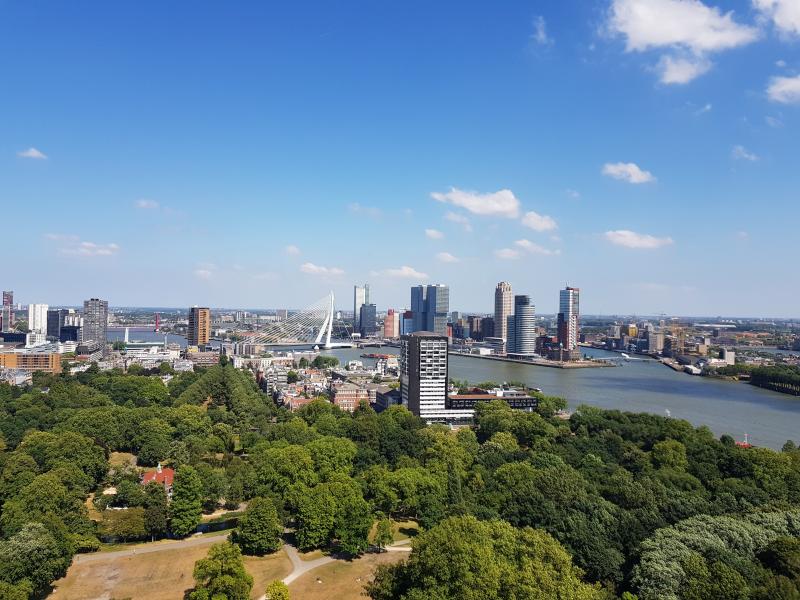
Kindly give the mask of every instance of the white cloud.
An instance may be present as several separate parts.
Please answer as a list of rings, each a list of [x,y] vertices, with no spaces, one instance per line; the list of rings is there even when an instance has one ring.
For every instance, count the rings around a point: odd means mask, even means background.
[[[437,260],[444,263],[457,263],[461,261],[452,254],[448,252],[441,252],[436,255]]]
[[[800,75],[792,77],[787,77],[779,76],[771,78],[767,91],[768,96],[772,101],[785,104],[795,104],[800,103]]]
[[[749,240],[749,236],[750,237],[748,232],[743,230],[739,230],[741,231],[736,232],[736,237],[740,240],[745,241]]]
[[[515,241],[515,245],[519,248],[531,254],[536,254],[549,256],[560,255],[560,250],[550,250],[526,239],[523,239]]]
[[[402,266],[398,268],[390,268],[379,271],[373,271],[369,274],[376,277],[380,276],[396,278],[406,278],[420,280],[425,280],[429,277],[427,274],[419,271],[409,266]]]
[[[607,27],[611,33],[623,36],[626,41],[626,52],[644,52],[650,50],[669,50],[672,55],[663,55],[657,68],[664,84],[684,84],[708,71],[712,63],[705,57],[710,53],[723,51],[749,44],[758,38],[758,29],[735,21],[732,12],[723,13],[719,8],[708,6],[699,0],[613,0],[610,8]]]
[[[439,240],[444,238],[444,233],[438,230],[434,229],[425,229],[425,234],[427,238],[435,240]]]
[[[511,218],[515,218],[519,215],[520,203],[511,190],[503,189],[496,192],[483,194],[472,191],[466,191],[455,188],[451,188],[449,192],[443,193],[435,192],[431,193],[431,197],[440,202],[449,203],[465,209],[474,214],[484,216],[497,216]]]
[[[472,232],[472,226],[469,220],[466,216],[450,211],[445,214],[445,219],[451,222],[458,224],[462,226],[466,232]]]
[[[779,118],[771,116],[765,116],[765,121],[770,127],[775,128],[779,128],[783,126],[783,123]]]
[[[335,276],[344,274],[343,270],[337,267],[330,267],[320,266],[310,262],[306,262],[301,265],[300,270],[305,273],[315,275],[331,275]]]
[[[700,108],[696,110],[692,113],[696,116],[700,116],[709,112],[713,109],[713,105],[710,103],[706,103],[705,105]]]
[[[554,230],[558,228],[556,221],[551,217],[544,215],[540,215],[533,211],[528,211],[521,220],[523,225],[538,232],[541,232]]]
[[[291,244],[284,247],[284,253],[290,256],[295,256],[300,254],[301,252],[300,248],[295,245]]]
[[[752,162],[758,161],[759,157],[755,154],[746,150],[743,146],[739,145],[735,145],[731,151],[731,158],[738,160],[744,160]]]
[[[800,35],[800,3],[796,0],[753,0],[753,6],[762,13],[765,17],[770,19],[781,33],[787,34]]]
[[[656,68],[660,75],[660,81],[665,84],[685,84],[706,73],[711,68],[712,64],[709,60],[701,57],[693,57],[689,58],[664,55],[660,60]]]
[[[43,236],[49,240],[60,243],[57,248],[58,253],[73,256],[93,257],[100,256],[111,256],[117,254],[120,249],[119,245],[115,243],[109,243],[101,244],[89,241],[82,241],[77,235],[48,233]]]
[[[785,68],[787,65],[786,61],[781,59],[780,59],[776,61],[775,64],[778,68]]]
[[[48,158],[44,153],[33,147],[31,147],[25,150],[17,152],[18,157],[27,158],[38,160],[44,160]]]
[[[540,15],[535,18],[533,22],[533,31],[531,38],[534,42],[540,45],[549,45],[553,43],[553,40],[548,36],[545,18]]]
[[[638,233],[628,230],[606,231],[604,235],[605,239],[615,245],[636,249],[654,249],[673,244],[674,243],[671,237],[656,237],[651,235]]]
[[[648,171],[642,169],[634,163],[627,163],[620,162],[616,163],[606,163],[602,169],[602,174],[619,180],[623,180],[633,184],[640,184],[655,181],[655,177]]]
[[[682,48],[698,54],[735,48],[755,41],[758,36],[758,29],[734,21],[732,12],[722,13],[719,8],[707,6],[698,0],[613,0],[609,17],[609,26],[612,32],[623,35],[626,39],[626,50],[631,51],[643,51],[660,48]]]
[[[520,251],[510,248],[503,248],[494,251],[494,255],[498,258],[504,260],[512,260],[520,258],[521,254]]]
[[[347,206],[349,211],[355,214],[360,214],[365,215],[371,218],[377,219],[382,217],[383,213],[380,209],[376,207],[364,206],[358,203],[351,203]]]
[[[565,190],[565,192],[568,197],[576,200],[581,198],[581,195],[579,191],[572,189],[569,188]]]
[[[148,199],[140,199],[136,201],[135,206],[140,209],[150,210],[151,209],[158,209],[160,205],[157,201],[152,200]]]
[[[213,272],[208,269],[195,269],[194,274],[198,279],[205,280],[210,280],[213,276]]]

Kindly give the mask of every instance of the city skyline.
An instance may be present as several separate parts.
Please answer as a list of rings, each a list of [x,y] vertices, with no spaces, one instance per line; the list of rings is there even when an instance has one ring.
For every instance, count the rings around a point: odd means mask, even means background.
[[[575,1],[487,6],[479,2],[371,6],[264,6],[252,3],[232,8],[204,2],[164,6],[152,4],[63,6],[14,3],[2,7],[0,49],[16,59],[2,67],[7,92],[0,100],[0,191],[5,205],[49,216],[6,231],[5,242],[25,255],[4,267],[3,287],[15,290],[19,302],[78,306],[86,296],[106,298],[115,306],[303,306],[333,289],[344,307],[356,281],[370,281],[377,307],[404,307],[409,285],[448,282],[453,308],[491,313],[493,285],[504,279],[530,294],[542,314],[558,312],[557,290],[574,283],[585,290],[583,314],[652,314],[795,317],[800,286],[780,258],[792,255],[800,174],[795,167],[800,108],[800,23],[770,2],[690,0]],[[667,28],[656,31],[640,15],[642,6]],[[764,296],[779,281],[786,293]]]

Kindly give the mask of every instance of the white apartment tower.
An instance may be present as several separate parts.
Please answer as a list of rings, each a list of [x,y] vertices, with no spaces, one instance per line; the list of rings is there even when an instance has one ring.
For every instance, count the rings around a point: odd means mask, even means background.
[[[46,335],[47,331],[47,314],[49,307],[47,304],[29,304],[28,309],[28,330],[33,333],[38,333]]]
[[[501,282],[497,284],[495,292],[494,317],[494,337],[504,339],[504,350],[507,346],[508,338],[508,318],[514,314],[514,298],[511,284],[507,282]]]

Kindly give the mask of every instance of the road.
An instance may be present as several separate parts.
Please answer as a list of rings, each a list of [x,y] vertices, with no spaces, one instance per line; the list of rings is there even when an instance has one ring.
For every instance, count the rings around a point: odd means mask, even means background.
[[[89,554],[78,554],[74,556],[74,564],[82,564],[104,560],[152,553],[211,544],[220,542],[226,539],[229,532],[220,532],[219,536],[213,534],[193,537],[177,541],[170,540],[147,544],[139,545],[128,549],[110,552],[100,552]]]

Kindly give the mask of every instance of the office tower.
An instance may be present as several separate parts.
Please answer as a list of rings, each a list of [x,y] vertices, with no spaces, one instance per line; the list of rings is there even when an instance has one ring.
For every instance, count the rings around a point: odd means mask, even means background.
[[[209,342],[211,327],[211,322],[210,309],[206,307],[199,307],[195,306],[190,309],[187,334],[187,341],[189,346],[205,347]]]
[[[484,339],[488,337],[497,337],[493,334],[495,333],[494,317],[485,317],[481,319],[481,332]]]
[[[367,338],[374,337],[377,332],[376,317],[376,304],[363,304],[360,309],[359,319],[361,328],[360,333],[362,338]]]
[[[559,292],[559,311],[557,321],[557,329],[558,341],[563,349],[571,351],[577,348],[579,328],[579,300],[580,290],[577,288],[567,287]]]
[[[104,353],[107,340],[108,301],[95,298],[91,299],[84,301],[83,316],[83,326],[82,331],[84,343],[91,341],[95,342]]]
[[[449,286],[440,284],[433,284],[425,286],[419,285],[411,288],[411,310],[413,314],[413,331],[430,331],[442,335],[446,335],[449,306]]]
[[[2,306],[13,306],[13,291],[2,291]]]
[[[511,284],[507,282],[499,282],[496,287],[495,293],[494,336],[508,341],[508,317],[513,314],[514,299]]]
[[[408,335],[414,331],[413,327],[414,323],[413,315],[413,311],[409,310],[403,310],[400,320],[400,335]]]
[[[441,335],[447,335],[447,326],[449,307],[449,289],[448,285],[436,284],[427,286],[426,295],[426,321],[425,330]]]
[[[61,329],[64,325],[65,316],[69,311],[62,309],[49,309],[47,312],[47,329],[46,333],[47,337],[52,338],[59,339]]]
[[[509,317],[509,340],[507,346],[507,352],[522,355],[531,355],[535,354],[536,342],[535,308],[528,295],[518,295],[514,297],[514,312],[513,316]]]
[[[49,308],[47,304],[29,304],[28,309],[28,331],[35,333],[47,334],[47,313]]]
[[[448,381],[448,337],[429,332],[415,332],[401,337],[401,342],[399,364],[402,402],[413,414],[430,422],[446,420],[447,416],[446,405]]]
[[[383,333],[383,337],[387,339],[397,338],[400,334],[400,313],[392,309],[388,309],[387,314],[384,319]]]
[[[354,286],[354,307],[353,328],[353,332],[356,333],[361,331],[361,324],[360,317],[361,307],[365,304],[369,304],[370,302],[369,284],[364,284],[364,286]]]
[[[2,291],[2,308],[0,314],[0,331],[5,332],[10,332],[13,324],[14,309],[13,308],[13,291]]]

